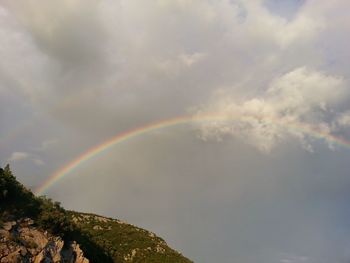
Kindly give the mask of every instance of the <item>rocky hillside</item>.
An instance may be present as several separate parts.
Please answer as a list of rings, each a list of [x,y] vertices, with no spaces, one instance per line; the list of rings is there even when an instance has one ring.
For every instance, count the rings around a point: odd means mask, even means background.
[[[73,211],[67,211],[60,206],[60,204],[44,197],[35,197],[31,192],[18,182],[7,165],[4,170],[0,168],[0,263],[7,262],[46,262],[61,262],[78,263],[82,262],[121,263],[133,262],[144,263],[190,263],[191,261],[169,247],[164,240],[158,237],[153,233],[121,221],[92,214],[81,213]]]
[[[38,230],[34,225],[34,221],[28,218],[25,218],[21,220],[3,222],[0,231],[0,263],[27,262],[32,262],[36,263],[45,262],[59,262],[82,263],[89,263],[89,260],[84,257],[83,252],[76,242],[65,242],[60,237],[51,235],[46,231]]]
[[[115,262],[152,262],[156,263],[160,262],[164,263],[171,262],[187,263],[191,262],[176,251],[168,247],[165,241],[153,233],[129,224],[119,220],[99,216],[93,214],[79,213],[71,211],[69,213],[70,218],[81,231],[83,233],[89,235],[94,242],[108,251],[110,255],[113,255]]]

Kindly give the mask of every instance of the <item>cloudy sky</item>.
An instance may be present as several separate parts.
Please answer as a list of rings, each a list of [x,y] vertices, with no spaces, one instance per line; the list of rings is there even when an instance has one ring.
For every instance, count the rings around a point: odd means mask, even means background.
[[[151,230],[166,239],[169,244],[196,262],[211,263],[350,263],[350,178],[349,169],[350,145],[350,89],[350,21],[348,0],[150,0],[0,0],[0,165],[10,163],[18,179],[33,190],[56,171],[89,149],[124,131],[162,120],[184,115],[193,117],[209,114],[231,117],[226,119],[188,123],[153,131],[120,144],[86,162],[48,190],[47,195],[62,202],[64,207],[118,218]]]

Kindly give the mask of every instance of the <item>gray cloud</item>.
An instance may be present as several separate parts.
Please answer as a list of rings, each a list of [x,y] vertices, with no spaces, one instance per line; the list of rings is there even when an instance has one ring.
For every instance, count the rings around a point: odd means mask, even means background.
[[[349,77],[349,4],[347,0],[323,1],[222,0],[218,1],[123,1],[67,0],[61,1],[5,0],[0,2],[0,115],[1,121],[0,158],[4,162],[17,150],[30,154],[29,159],[12,163],[17,178],[33,189],[55,171],[90,148],[125,130],[143,126],[147,123],[184,114],[211,113],[250,115],[263,113],[291,126],[301,123],[348,139],[349,111],[348,81]],[[348,149],[330,151],[319,139],[312,139],[302,131],[253,121],[238,123],[211,123],[207,126],[185,125],[157,131],[118,145],[86,163],[49,190],[48,194],[63,203],[67,208],[95,212],[120,218],[153,230],[197,262],[211,262],[272,263],[287,260],[332,263],[348,259],[349,231],[348,190]],[[198,140],[198,133],[207,138],[218,136],[223,140]],[[256,147],[270,153],[263,155]]]

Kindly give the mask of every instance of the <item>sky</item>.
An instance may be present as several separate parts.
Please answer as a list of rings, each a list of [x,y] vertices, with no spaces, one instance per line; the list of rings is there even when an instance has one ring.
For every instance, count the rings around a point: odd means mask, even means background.
[[[350,177],[349,172],[350,142],[350,49],[350,2],[346,0],[152,0],[148,1],[132,0],[0,0],[0,162],[2,166],[9,162],[18,179],[29,188],[35,189],[54,173],[91,148],[123,132],[163,120],[184,116],[193,117],[212,114],[229,118],[190,122],[152,131],[119,144],[85,162],[47,190],[46,195],[61,202],[64,208],[96,213],[124,220],[152,231],[166,240],[168,244],[196,262],[209,263],[350,263]],[[340,138],[344,143],[337,143],[333,137]]]

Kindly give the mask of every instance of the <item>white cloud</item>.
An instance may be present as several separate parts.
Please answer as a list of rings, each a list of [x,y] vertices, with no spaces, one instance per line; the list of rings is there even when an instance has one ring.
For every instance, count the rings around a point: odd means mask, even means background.
[[[307,260],[304,260],[302,257],[301,259],[297,258],[292,258],[294,259],[281,259],[280,262],[283,263],[298,263],[307,262]]]
[[[196,52],[192,54],[184,54],[180,55],[180,59],[181,59],[183,63],[189,67],[197,63],[204,58],[205,58],[206,54],[198,52]]]
[[[49,139],[42,141],[42,142],[40,146],[35,148],[35,150],[42,151],[44,151],[50,148],[58,143],[58,139]]]
[[[33,154],[26,152],[13,152],[10,157],[10,158],[6,159],[10,162],[14,162],[24,160],[29,160],[34,163],[34,164],[38,166],[42,166],[45,165],[45,162]]]
[[[204,123],[201,127],[201,138],[206,139],[213,137],[220,138],[229,135],[243,139],[254,145],[263,152],[268,152],[279,142],[287,139],[291,137],[300,140],[304,147],[310,150],[312,149],[308,139],[309,133],[307,130],[316,130],[326,133],[330,133],[334,128],[326,120],[332,116],[332,109],[349,97],[342,78],[328,75],[324,73],[302,67],[285,74],[273,80],[269,85],[265,92],[258,96],[247,99],[238,100],[234,96],[220,95],[214,98],[212,102],[198,110],[198,114],[214,113],[237,119],[233,121],[222,121],[211,123]],[[342,123],[337,123],[342,126],[347,119],[343,116]]]
[[[30,157],[30,154],[26,152],[13,152],[10,157],[9,159],[8,157],[8,161],[17,161],[27,159]]]
[[[33,160],[32,158],[33,163],[37,165],[37,166],[41,166],[45,165],[45,162],[43,160],[34,158]]]
[[[344,112],[340,114],[339,115],[335,121],[335,126],[339,126],[348,127],[350,126],[350,111],[345,111],[347,112]]]
[[[281,259],[280,260],[281,263],[305,263],[313,261],[308,257],[304,256],[289,255],[285,255],[284,254],[285,258]]]

